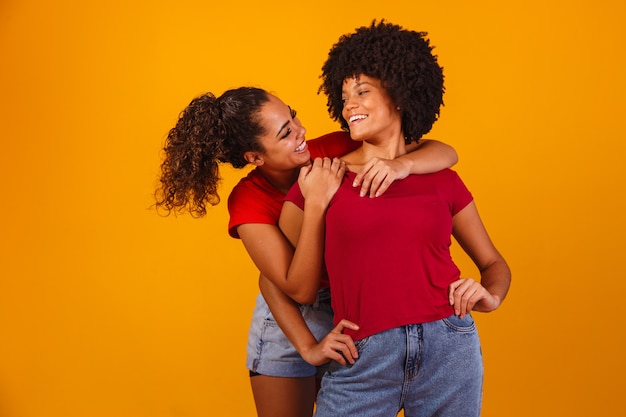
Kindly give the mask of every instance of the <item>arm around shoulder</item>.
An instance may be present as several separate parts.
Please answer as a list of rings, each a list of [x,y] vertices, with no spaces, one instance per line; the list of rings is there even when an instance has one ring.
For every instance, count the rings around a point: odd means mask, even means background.
[[[361,188],[360,196],[380,197],[394,181],[403,179],[412,174],[426,174],[436,172],[453,166],[458,162],[458,157],[454,148],[440,141],[424,139],[406,146],[407,153],[392,160],[388,159],[374,158],[365,164],[362,170],[356,175],[353,186]]]
[[[396,159],[403,161],[409,165],[409,174],[424,174],[436,172],[454,166],[458,161],[458,156],[456,150],[451,146],[440,141],[431,139],[421,139],[420,141],[407,145],[407,153]]]

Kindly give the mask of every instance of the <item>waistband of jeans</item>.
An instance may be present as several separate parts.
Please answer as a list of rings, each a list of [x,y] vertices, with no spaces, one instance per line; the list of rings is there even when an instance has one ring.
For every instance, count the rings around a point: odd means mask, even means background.
[[[318,292],[316,302],[330,301],[331,296],[330,293],[330,288],[326,287],[327,288],[321,288]]]

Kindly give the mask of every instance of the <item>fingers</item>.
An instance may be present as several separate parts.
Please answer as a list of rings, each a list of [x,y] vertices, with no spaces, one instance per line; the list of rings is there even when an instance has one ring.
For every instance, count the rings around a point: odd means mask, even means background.
[[[361,171],[357,174],[353,183],[353,187],[361,186],[360,196],[363,197],[369,194],[373,198],[376,194],[377,185],[379,185],[382,180],[378,175],[379,171],[374,169],[376,162],[376,158],[371,160],[366,163]]]
[[[450,284],[449,290],[449,302],[454,308],[454,314],[462,318],[467,314],[469,314],[477,303],[488,294],[487,292],[481,284],[472,279],[460,279]]]
[[[360,195],[362,197],[368,195],[372,198],[380,196],[385,193],[392,183],[396,180],[404,178],[408,175],[408,171],[404,169],[402,164],[395,160],[390,160],[379,158],[373,158],[364,165],[362,170],[357,174],[353,183],[353,187],[361,186]]]
[[[469,312],[467,308],[468,302],[468,288],[471,284],[468,280],[464,279],[460,279],[450,285],[450,302],[454,307],[455,316],[456,315],[462,318]]]
[[[313,204],[318,204],[327,205],[330,201],[340,186],[344,177],[346,168],[345,162],[337,158],[332,159],[328,158],[316,158],[311,165],[301,168],[298,180],[303,196]]]
[[[330,335],[322,342],[324,355],[329,359],[334,360],[343,365],[354,364],[358,355],[358,353],[351,337],[347,335],[340,335],[334,334],[333,338]]]
[[[323,158],[315,158],[312,164],[304,167],[303,168],[309,167],[308,172],[311,172],[314,168],[318,169],[327,170],[334,174],[344,176],[346,166],[345,162],[337,158],[331,159],[327,157]]]
[[[346,165],[345,161],[341,160],[338,158],[334,158],[333,163],[333,167],[336,167],[336,173],[339,177],[343,177],[345,174],[346,169]]]
[[[334,327],[333,332],[343,333],[343,330],[347,328],[348,329],[353,330],[355,331],[359,329],[358,325],[348,320],[344,319],[343,319]]]
[[[329,339],[329,347],[337,354],[330,353],[331,358],[344,365],[347,363],[353,364],[358,356],[358,351],[353,340],[350,336],[343,334],[344,329],[358,330],[360,326],[343,318],[327,336]]]
[[[312,168],[312,165],[310,164],[301,167],[299,175],[299,179],[302,180],[309,174]]]
[[[390,176],[386,176],[382,178],[382,182],[378,183],[377,181],[373,181],[370,190],[370,197],[378,197],[386,192],[389,187],[394,181]],[[378,179],[378,177],[375,178]]]

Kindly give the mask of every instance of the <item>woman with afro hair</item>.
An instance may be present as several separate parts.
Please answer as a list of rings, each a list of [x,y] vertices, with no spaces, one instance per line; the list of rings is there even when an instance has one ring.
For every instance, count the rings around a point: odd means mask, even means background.
[[[323,220],[324,212],[344,173],[344,165],[333,158],[361,146],[343,132],[336,132],[305,142],[305,129],[293,110],[277,97],[260,88],[243,87],[229,90],[218,96],[208,93],[195,98],[180,115],[176,124],[169,132],[165,144],[159,185],[156,192],[157,208],[167,214],[188,212],[195,217],[205,216],[208,206],[218,204],[219,167],[226,162],[238,169],[249,165],[256,167],[235,186],[228,199],[230,218],[228,229],[231,236],[240,239],[260,272],[259,284],[262,295],[258,295],[248,338],[247,365],[258,415],[264,417],[311,417],[322,365],[333,359],[342,363],[353,362],[354,343],[342,331],[344,327],[359,328],[344,320],[334,328],[327,281],[321,279]],[[455,149],[436,141],[427,141],[419,149],[393,161],[373,160],[357,183],[359,190],[380,194],[396,179],[413,172],[432,172],[453,165],[456,161]],[[276,226],[285,194],[299,176],[301,167],[305,193],[311,202],[305,211],[302,236],[296,252]]]
[[[393,159],[405,154],[405,144],[418,140],[432,128],[443,102],[443,73],[425,33],[408,30],[390,23],[375,22],[341,37],[331,50],[323,68],[321,91],[327,95],[329,112],[362,146],[341,158],[346,164],[347,174],[326,210],[325,259],[330,286],[335,323],[345,320],[360,324],[358,329],[347,328],[343,331],[354,340],[358,353],[354,363],[346,366],[339,362],[332,362],[323,378],[315,415],[321,417],[362,416],[395,416],[403,409],[405,417],[448,416],[480,416],[483,370],[480,343],[471,311],[489,312],[498,308],[508,292],[511,277],[508,265],[495,247],[482,223],[472,196],[456,172],[449,169],[425,175],[411,175],[392,184],[381,198],[362,199],[351,184],[371,157]],[[278,225],[294,245],[304,232],[301,228],[302,208],[309,202],[297,183],[288,194]],[[480,270],[480,280],[462,278],[449,253],[452,235]]]

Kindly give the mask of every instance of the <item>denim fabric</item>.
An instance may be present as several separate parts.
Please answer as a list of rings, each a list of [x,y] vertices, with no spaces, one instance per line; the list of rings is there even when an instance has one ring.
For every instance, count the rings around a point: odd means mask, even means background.
[[[284,377],[306,377],[322,373],[327,369],[327,365],[322,367],[315,367],[304,361],[277,324],[261,294],[258,294],[248,338],[246,366],[251,371],[262,375]],[[301,305],[300,310],[309,328],[318,341],[327,335],[333,328],[333,315],[330,303],[330,294],[328,289],[320,290],[316,303],[309,305]]]
[[[385,331],[358,341],[359,357],[353,366],[344,367],[333,361],[324,377],[317,404],[316,417],[395,417],[402,408],[406,417],[476,417],[480,415],[482,392],[483,366],[479,338],[473,318],[469,315],[461,319],[455,316],[433,322],[403,326]]]

